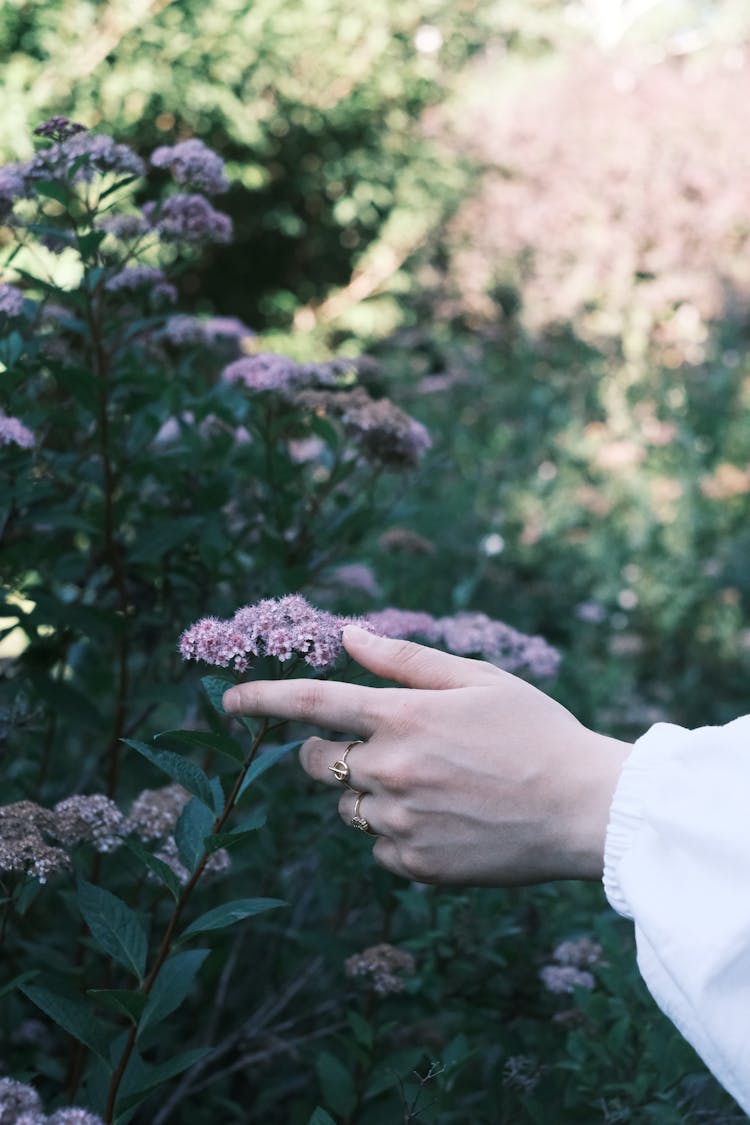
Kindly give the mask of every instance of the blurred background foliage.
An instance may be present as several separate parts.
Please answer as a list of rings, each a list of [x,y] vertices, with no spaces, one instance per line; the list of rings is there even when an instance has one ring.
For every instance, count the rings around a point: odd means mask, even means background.
[[[207,268],[182,275],[182,300],[193,311],[240,315],[259,333],[259,344],[307,359],[368,352],[380,360],[383,389],[430,427],[435,443],[429,464],[354,560],[372,566],[380,591],[334,588],[328,595],[342,611],[396,604],[443,613],[474,607],[559,644],[566,658],[554,693],[587,724],[632,739],[660,718],[690,724],[722,722],[747,711],[750,664],[750,315],[750,157],[745,119],[750,83],[750,11],[743,0],[450,0],[387,0],[365,7],[329,0],[6,0],[0,11],[0,156],[27,158],[32,127],[52,113],[66,114],[148,152],[155,145],[197,135],[223,154],[235,185],[224,202],[238,230],[233,245],[213,250]],[[539,1062],[560,1049],[546,1009],[524,1021],[535,978],[511,938],[524,932],[545,949],[591,920],[617,969],[607,1010],[577,997],[586,1037],[573,1029],[565,1040],[577,1121],[730,1121],[717,1095],[663,1056],[676,1043],[628,974],[630,931],[606,920],[598,888],[564,887],[491,895],[426,893],[423,918],[417,895],[404,900],[391,930],[434,959],[444,984],[419,1000],[443,1050],[451,1030],[483,1046],[454,1089],[442,1083],[437,1120],[549,1121],[559,1108],[560,1085],[503,1081],[504,1116],[496,1115],[481,1091],[500,1089],[486,1027],[493,1017],[477,1002],[467,1023],[465,997],[485,995],[488,948],[493,951],[505,1019],[514,1020],[516,1048]],[[326,866],[361,880],[361,870],[330,823],[317,829]],[[269,1068],[254,1095],[258,1120],[270,1120],[289,1079]],[[303,944],[351,951],[334,926],[330,934],[306,933]],[[303,825],[310,796],[290,786],[284,798]],[[394,997],[386,1032],[392,1047],[407,1009]],[[266,860],[280,866],[289,843],[280,824]],[[366,890],[393,910],[395,899],[374,872]],[[334,1065],[318,1062],[322,1094],[336,1087]],[[284,1119],[304,1122],[309,1103],[301,1093]],[[609,1063],[596,1058],[597,1040],[607,1033]],[[300,858],[292,874],[304,884],[310,873]],[[583,1098],[581,1073],[600,1083]],[[345,917],[348,905],[336,899],[330,916]],[[459,1040],[455,1057],[469,1057],[472,1049]]]

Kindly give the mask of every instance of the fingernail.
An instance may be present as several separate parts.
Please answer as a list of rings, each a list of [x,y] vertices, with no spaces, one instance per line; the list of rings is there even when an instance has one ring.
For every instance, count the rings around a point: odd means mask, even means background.
[[[354,641],[361,645],[367,644],[371,639],[373,634],[367,630],[355,624],[347,624],[343,630],[343,635],[345,639]]]
[[[222,703],[223,707],[226,712],[234,712],[239,701],[238,693],[234,692],[233,688],[225,692],[222,698]]]

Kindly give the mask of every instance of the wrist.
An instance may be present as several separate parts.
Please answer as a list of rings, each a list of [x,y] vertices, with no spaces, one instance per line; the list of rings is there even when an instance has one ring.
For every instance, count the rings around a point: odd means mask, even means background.
[[[611,806],[624,762],[633,750],[632,744],[583,728],[584,734],[581,744],[580,771],[579,775],[580,789],[572,815],[571,831],[573,867],[576,873],[573,877],[599,881],[603,878],[605,845]]]

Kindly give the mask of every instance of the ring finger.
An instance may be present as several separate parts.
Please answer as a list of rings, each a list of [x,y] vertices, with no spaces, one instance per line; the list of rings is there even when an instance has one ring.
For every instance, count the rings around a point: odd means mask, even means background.
[[[385,829],[384,821],[380,807],[383,800],[366,791],[352,791],[342,794],[338,806],[340,816],[347,825],[374,836],[382,836]]]

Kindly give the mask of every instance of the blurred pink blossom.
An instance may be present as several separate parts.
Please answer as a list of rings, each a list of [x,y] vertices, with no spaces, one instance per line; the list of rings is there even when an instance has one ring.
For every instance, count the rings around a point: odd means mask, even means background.
[[[178,143],[173,146],[161,146],[152,153],[151,163],[154,167],[167,168],[177,183],[206,194],[215,194],[227,191],[229,184],[224,175],[224,164],[222,159],[199,139],[195,138]]]

